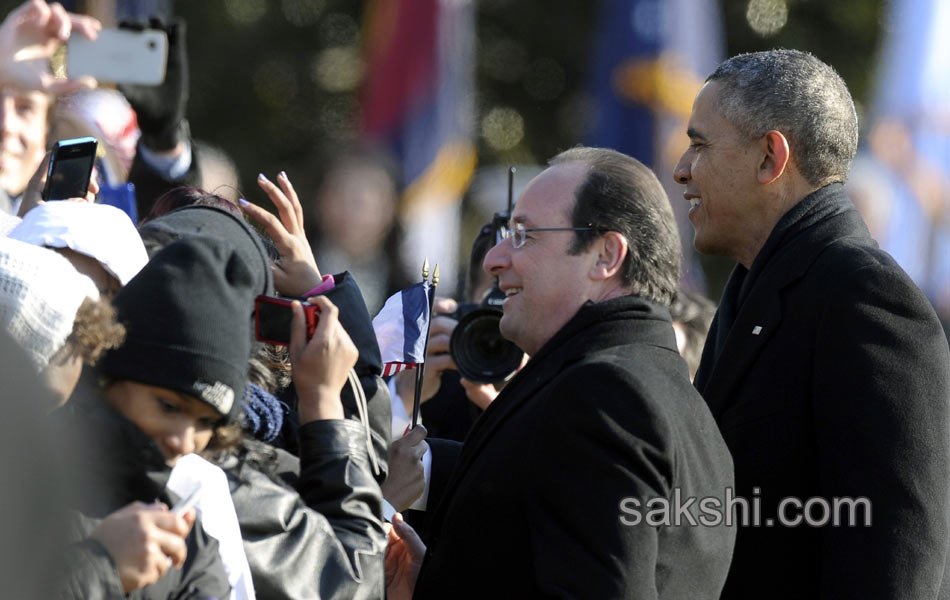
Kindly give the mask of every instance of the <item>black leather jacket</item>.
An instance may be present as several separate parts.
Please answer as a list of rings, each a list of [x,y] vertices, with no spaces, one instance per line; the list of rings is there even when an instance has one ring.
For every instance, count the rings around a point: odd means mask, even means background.
[[[381,492],[370,467],[364,428],[357,422],[347,419],[306,423],[299,428],[300,460],[284,451],[266,447],[268,451],[278,453],[277,477],[270,476],[251,461],[226,460],[222,465],[230,480],[232,494],[258,599],[383,598],[386,537],[382,527]]]

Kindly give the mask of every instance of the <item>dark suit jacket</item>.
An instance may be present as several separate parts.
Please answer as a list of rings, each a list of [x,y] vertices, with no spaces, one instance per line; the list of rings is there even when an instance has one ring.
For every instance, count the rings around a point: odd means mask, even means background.
[[[645,504],[651,498],[670,498],[678,489],[682,496],[721,496],[732,483],[731,460],[705,404],[689,383],[686,365],[678,354],[667,310],[633,295],[595,304],[587,303],[523,368],[477,421],[466,440],[446,489],[432,517],[432,536],[416,589],[417,598],[527,598],[543,596],[571,598],[718,598],[733,546],[734,527],[623,525],[620,503],[630,496]]]
[[[721,429],[735,462],[737,495],[760,498],[762,519],[775,518],[777,505],[783,497],[866,498],[871,502],[871,527],[864,527],[864,510],[858,512],[860,527],[765,526],[741,528],[723,598],[902,598],[938,598],[950,537],[948,490],[950,480],[950,363],[947,341],[929,302],[889,255],[879,249],[839,184],[813,193],[782,218],[748,272],[740,265],[732,275],[711,328],[696,381]],[[785,506],[788,518],[804,515],[800,507]],[[811,517],[821,519],[822,509],[814,505]]]

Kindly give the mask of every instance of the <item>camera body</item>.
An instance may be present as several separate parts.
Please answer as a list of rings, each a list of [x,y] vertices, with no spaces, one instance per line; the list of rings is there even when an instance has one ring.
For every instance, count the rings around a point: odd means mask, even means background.
[[[293,298],[274,297],[261,295],[255,299],[255,334],[258,341],[279,345],[289,346],[293,316],[292,309]],[[307,331],[306,339],[310,340],[315,330],[319,317],[319,308],[300,299],[305,315]]]

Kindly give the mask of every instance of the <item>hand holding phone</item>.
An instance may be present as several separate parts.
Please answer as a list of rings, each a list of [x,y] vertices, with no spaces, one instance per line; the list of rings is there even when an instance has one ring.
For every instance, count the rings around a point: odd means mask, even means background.
[[[281,345],[289,346],[290,340],[292,317],[292,305],[294,299],[261,295],[255,299],[255,325],[256,339],[263,342]],[[319,309],[314,305],[301,301],[306,320],[307,330],[307,340],[311,339],[316,328],[319,318]]]
[[[71,198],[85,198],[88,190],[96,157],[97,141],[95,137],[84,137],[57,141],[54,146],[47,171],[47,177],[42,196],[44,201],[57,200],[63,200]]]
[[[171,508],[171,512],[178,516],[184,516],[197,502],[201,494],[202,486],[198,485],[188,496],[182,499]]]
[[[67,45],[67,73],[70,78],[81,76],[91,76],[101,81],[148,85],[159,85],[164,80],[168,53],[168,39],[165,31],[154,29],[146,29],[139,31],[120,29],[103,29],[94,40],[72,35]]]

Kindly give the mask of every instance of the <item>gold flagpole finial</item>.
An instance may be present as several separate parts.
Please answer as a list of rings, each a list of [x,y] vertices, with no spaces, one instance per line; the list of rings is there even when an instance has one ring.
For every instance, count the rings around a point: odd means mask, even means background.
[[[433,286],[437,286],[439,281],[439,265],[440,264],[436,263],[434,268],[433,277]]]
[[[425,281],[428,279],[429,273],[429,264],[427,256],[424,260],[424,263],[422,269],[422,280]]]

